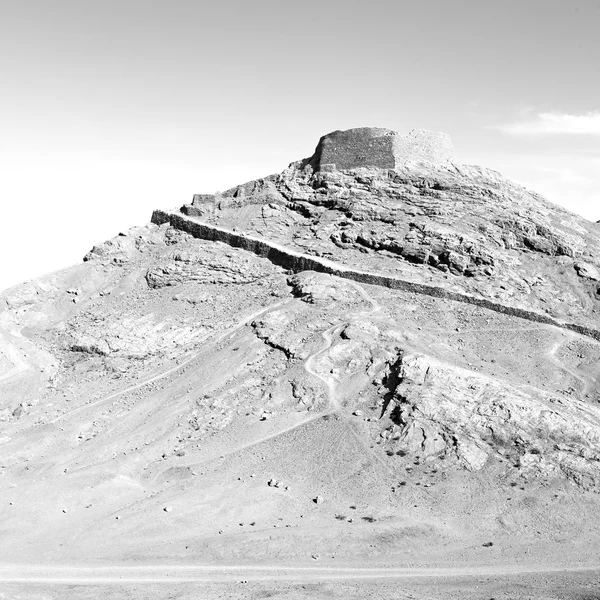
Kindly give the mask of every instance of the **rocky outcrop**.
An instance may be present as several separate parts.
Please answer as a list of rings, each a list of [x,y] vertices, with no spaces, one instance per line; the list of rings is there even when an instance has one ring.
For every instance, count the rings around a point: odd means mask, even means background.
[[[408,452],[427,457],[454,453],[464,467],[472,471],[481,470],[488,460],[499,460],[518,470],[523,477],[556,476],[562,474],[584,488],[597,489],[600,483],[600,412],[597,407],[587,407],[583,411],[578,405],[539,391],[518,389],[507,383],[444,363],[429,356],[408,353],[396,363],[398,384],[394,392],[395,407],[392,411],[392,416],[399,428],[398,445]]]
[[[574,267],[577,273],[580,277],[594,281],[600,281],[600,273],[598,269],[594,265],[581,261],[574,263]]]
[[[443,272],[471,277],[479,275],[487,277],[494,274],[495,258],[482,244],[466,235],[457,235],[433,224],[423,224],[411,223],[408,231],[402,236],[381,236],[374,232],[367,231],[363,228],[343,231],[339,234],[333,234],[331,238],[334,244],[342,248],[355,245],[378,251],[385,251],[399,256],[408,262],[433,266]]]
[[[146,280],[149,287],[154,289],[186,283],[237,284],[246,284],[260,280],[273,274],[273,266],[250,256],[242,256],[213,247],[175,252],[169,257],[152,265],[146,273]]]

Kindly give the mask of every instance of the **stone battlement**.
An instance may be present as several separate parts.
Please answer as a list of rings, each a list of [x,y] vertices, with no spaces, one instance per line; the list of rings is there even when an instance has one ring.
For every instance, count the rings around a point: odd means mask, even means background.
[[[382,128],[358,128],[342,131],[335,131],[326,135],[321,138],[313,155],[308,162],[316,172],[333,166],[339,170],[352,169],[362,167],[374,167],[386,169],[396,169],[409,162],[428,162],[438,164],[445,164],[454,161],[454,150],[449,136],[443,133],[417,129],[401,135],[394,131]]]

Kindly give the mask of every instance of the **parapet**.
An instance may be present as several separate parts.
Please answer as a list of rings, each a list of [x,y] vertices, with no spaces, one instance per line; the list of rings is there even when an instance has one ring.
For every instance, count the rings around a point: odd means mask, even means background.
[[[454,160],[454,151],[450,138],[444,133],[415,129],[406,134],[401,135],[394,131],[382,128],[357,128],[343,131],[335,131],[326,135],[321,138],[313,155],[308,161],[315,171],[321,171],[325,165],[341,170],[363,167],[374,167],[386,169],[396,169],[409,162],[426,162],[438,164],[446,164]]]

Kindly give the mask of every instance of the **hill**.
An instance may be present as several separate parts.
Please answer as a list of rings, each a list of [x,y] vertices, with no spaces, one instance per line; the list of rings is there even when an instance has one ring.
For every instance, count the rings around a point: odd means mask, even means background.
[[[291,164],[286,170],[215,195],[201,194],[179,210],[156,210],[149,225],[135,228],[92,249],[80,264],[0,294],[0,484],[1,562],[5,564],[103,566],[186,565],[377,569],[505,569],[509,572],[597,565],[599,547],[600,415],[597,379],[600,361],[598,227],[489,170],[456,163],[448,137],[417,130],[403,137],[388,130],[364,128],[325,135],[312,157]]]

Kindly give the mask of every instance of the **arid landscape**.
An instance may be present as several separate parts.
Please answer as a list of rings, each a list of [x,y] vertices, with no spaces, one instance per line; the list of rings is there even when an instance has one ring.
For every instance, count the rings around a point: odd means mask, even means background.
[[[200,194],[182,208],[157,207],[151,221],[92,248],[81,264],[11,288],[0,295],[0,595],[1,599],[92,598],[235,598],[600,599],[600,324],[600,239],[598,225],[557,206],[494,171],[457,162],[448,136],[419,130],[401,135],[385,129],[362,128],[324,135],[313,155],[278,173],[214,195]]]

